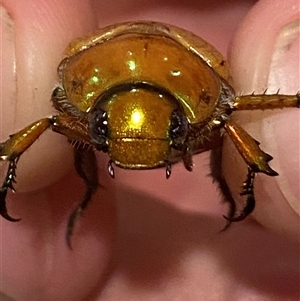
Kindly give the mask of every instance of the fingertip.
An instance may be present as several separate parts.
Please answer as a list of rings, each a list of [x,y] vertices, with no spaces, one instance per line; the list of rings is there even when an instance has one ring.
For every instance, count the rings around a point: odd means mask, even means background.
[[[299,4],[297,0],[279,1],[264,0],[257,3],[248,14],[241,24],[232,41],[229,53],[229,58],[231,69],[234,79],[236,90],[242,93],[262,93],[267,89],[267,93],[276,93],[280,88],[280,93],[296,93],[299,88],[299,65],[295,63],[295,59],[299,59]]]
[[[47,1],[29,0],[25,2],[2,0],[2,20],[3,27],[9,35],[1,46],[1,52],[6,55],[1,57],[2,73],[6,75],[1,79],[2,119],[2,135],[1,140],[7,139],[9,135],[26,126],[31,122],[50,115],[54,112],[50,101],[51,93],[57,81],[56,69],[63,55],[64,49],[73,38],[83,35],[93,30],[97,25],[90,1],[69,0],[61,1]],[[66,139],[57,135],[45,134],[22,156],[18,168],[17,191],[35,190],[55,182],[70,168],[72,161],[71,148],[67,148]]]
[[[264,0],[257,3],[245,18],[232,43],[229,57],[235,85],[236,92],[240,94],[261,93],[267,88],[267,93],[275,93],[280,89],[279,93],[296,94],[299,89],[299,4],[297,0],[279,1]],[[279,173],[279,177],[272,178],[260,174],[255,181],[255,192],[257,203],[253,216],[262,224],[273,230],[295,238],[299,232],[299,139],[300,134],[299,111],[295,109],[284,109],[284,110],[244,112],[235,113],[234,118],[259,142],[262,149],[274,157],[270,165]],[[228,140],[225,149],[225,160],[224,167],[230,179],[230,187],[239,186],[244,174],[244,162],[236,159],[237,155]],[[242,203],[243,199],[236,198]]]

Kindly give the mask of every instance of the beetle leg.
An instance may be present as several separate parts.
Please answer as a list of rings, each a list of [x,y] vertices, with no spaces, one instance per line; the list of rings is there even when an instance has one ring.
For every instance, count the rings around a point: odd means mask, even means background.
[[[187,170],[191,172],[192,170],[193,172],[193,160],[191,152],[187,149],[186,149],[183,154],[182,160],[183,160],[184,165]]]
[[[85,143],[90,143],[91,141],[88,131],[88,123],[87,119],[76,116],[68,115],[67,113],[63,113],[61,114],[53,117],[51,121],[52,121],[51,128],[53,131],[61,134],[65,136],[71,141],[79,141]]]
[[[51,100],[54,108],[62,113],[67,113],[70,117],[70,115],[79,117],[84,116],[84,112],[80,111],[75,105],[68,100],[65,90],[62,87],[58,86],[53,90]]]
[[[98,187],[98,178],[97,161],[93,149],[89,147],[80,146],[74,150],[75,166],[76,170],[80,177],[84,180],[86,188],[83,198],[73,211],[70,216],[68,221],[66,237],[67,243],[71,250],[71,237],[73,233],[74,225],[76,221],[82,214],[91,200],[92,196],[96,191]]]
[[[211,153],[211,161],[210,165],[211,169],[211,175],[218,184],[220,189],[224,196],[224,201],[229,203],[229,211],[227,216],[223,216],[228,222],[222,231],[226,230],[232,222],[237,222],[241,221],[251,214],[255,207],[254,188],[254,184],[255,172],[249,167],[246,181],[243,184],[243,190],[240,195],[247,195],[247,201],[245,206],[240,213],[236,214],[236,204],[228,185],[223,175],[222,168],[222,148],[220,147],[212,150]]]
[[[229,135],[235,146],[248,166],[255,172],[262,172],[270,176],[275,176],[279,174],[271,168],[268,164],[269,161],[272,160],[272,156],[262,151],[259,147],[259,143],[250,136],[244,129],[234,122],[228,119],[225,124],[225,129]]]
[[[21,156],[23,152],[27,150],[39,137],[46,129],[50,127],[51,123],[51,118],[43,118],[33,123],[16,133],[10,136],[8,140],[0,144],[0,160],[6,161],[10,161],[15,159]]]
[[[246,205],[242,211],[236,216],[229,216],[225,218],[231,222],[237,222],[242,220],[246,218],[254,209],[255,205],[255,201],[253,188],[255,175],[256,172],[262,172],[270,176],[275,176],[279,174],[271,168],[268,164],[268,162],[273,159],[270,155],[262,151],[259,147],[259,143],[255,140],[241,127],[237,124],[230,120],[227,120],[224,127],[227,132],[234,143],[237,149],[241,155],[248,166],[248,173],[246,181],[243,184],[243,190],[241,195],[247,195],[247,201]]]
[[[300,91],[295,95],[286,95],[277,93],[275,94],[256,94],[237,96],[234,100],[232,110],[259,110],[274,109],[278,109],[290,107],[300,107]]]
[[[8,189],[14,190],[13,183],[15,183],[17,162],[18,162],[19,158],[38,138],[46,129],[50,127],[51,118],[45,118],[31,124],[18,132],[10,136],[10,138],[5,142],[0,144],[0,161],[9,161],[9,164],[5,179],[0,189],[0,215],[6,219],[13,222],[21,220],[10,217],[7,212],[5,199],[6,199]]]
[[[211,155],[211,164],[212,176],[218,183],[221,190],[225,197],[225,201],[229,202],[229,211],[228,216],[224,216],[228,222],[224,229],[228,228],[231,222],[237,222],[244,219],[253,211],[255,206],[254,189],[253,189],[255,174],[257,172],[262,172],[268,175],[273,176],[279,175],[267,163],[273,158],[264,152],[259,147],[259,143],[255,140],[242,128],[237,124],[230,120],[227,120],[224,126],[225,129],[234,143],[237,149],[248,166],[248,173],[246,181],[243,184],[243,190],[241,195],[247,195],[247,200],[246,205],[242,211],[236,216],[236,205],[222,172],[221,155],[221,148],[213,149]]]
[[[254,188],[254,183],[255,173],[249,166],[248,168],[248,172],[247,177],[244,183],[243,184],[243,191],[239,194],[242,195],[247,195],[247,201],[245,206],[241,212],[236,216],[228,217],[224,216],[224,218],[228,220],[230,222],[238,222],[243,220],[250,214],[251,214],[255,207]]]
[[[15,183],[15,178],[16,174],[15,172],[18,159],[17,157],[16,159],[10,160],[6,176],[1,188],[0,189],[0,215],[7,220],[12,222],[16,222],[20,220],[20,218],[16,219],[17,218],[13,218],[7,213],[6,202],[7,201],[5,201],[8,189],[10,189],[14,191],[13,183]]]
[[[223,196],[223,201],[228,203],[229,205],[229,209],[226,217],[227,223],[223,229],[221,231],[225,231],[230,225],[236,213],[236,204],[225,178],[223,175],[222,162],[222,147],[218,147],[211,150],[210,161],[210,166],[211,172],[210,176],[212,176],[213,180],[213,182],[217,182],[218,185],[224,197]]]

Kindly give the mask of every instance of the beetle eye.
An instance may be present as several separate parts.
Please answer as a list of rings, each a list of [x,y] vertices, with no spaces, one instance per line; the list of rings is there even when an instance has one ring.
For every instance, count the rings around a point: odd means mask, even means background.
[[[185,115],[184,114],[181,110],[177,109],[173,111],[171,116],[170,131],[170,138],[171,136],[172,140],[175,140],[179,138],[185,138],[186,135],[188,131],[188,122]]]
[[[91,135],[93,141],[96,145],[98,150],[107,151],[107,145],[108,125],[108,119],[107,112],[100,108],[98,108],[92,112],[91,116],[89,120],[89,129],[90,137]]]

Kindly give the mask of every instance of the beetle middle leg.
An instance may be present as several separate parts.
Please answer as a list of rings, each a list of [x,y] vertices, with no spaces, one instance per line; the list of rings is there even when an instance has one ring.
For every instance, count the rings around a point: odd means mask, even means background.
[[[218,186],[222,193],[224,197],[223,198],[224,202],[228,203],[229,205],[229,209],[227,215],[228,216],[223,216],[226,218],[227,222],[226,226],[222,229],[222,231],[226,230],[230,225],[232,221],[236,214],[236,204],[226,180],[224,176],[223,177],[222,158],[222,148],[221,146],[211,150],[210,161],[210,166],[211,172],[210,176],[212,176],[213,180],[213,182],[217,182]]]
[[[68,221],[66,237],[67,243],[71,250],[71,238],[76,220],[81,216],[83,212],[86,208],[90,201],[93,195],[96,191],[99,185],[98,182],[98,175],[97,162],[95,154],[93,150],[90,146],[80,145],[78,146],[80,147],[74,148],[74,161],[76,170],[79,175],[84,181],[86,187],[85,192],[81,201],[76,207],[71,214]]]
[[[255,173],[249,166],[248,168],[248,172],[247,177],[243,184],[243,189],[240,195],[247,195],[247,199],[245,207],[243,209],[237,216],[229,217],[223,216],[231,222],[238,222],[243,220],[253,211],[255,207],[254,188],[254,183]]]
[[[271,168],[268,163],[270,161],[273,159],[270,155],[262,151],[259,146],[259,143],[254,139],[240,126],[236,123],[231,120],[227,120],[224,126],[226,131],[233,142],[235,146],[244,160],[251,169],[255,172],[262,172],[270,176],[275,176],[279,174]]]
[[[68,137],[69,141],[74,142],[74,165],[79,176],[84,180],[86,188],[84,195],[81,201],[73,211],[70,216],[68,222],[66,236],[66,240],[69,247],[71,250],[71,238],[76,220],[77,220],[86,208],[92,197],[98,187],[98,178],[97,161],[93,150],[88,132],[88,123],[87,119],[82,117],[65,113],[55,116],[52,120],[51,129],[56,132]]]

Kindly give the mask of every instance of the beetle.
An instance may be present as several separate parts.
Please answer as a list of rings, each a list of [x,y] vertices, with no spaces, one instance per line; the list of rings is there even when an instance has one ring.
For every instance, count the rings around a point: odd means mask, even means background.
[[[58,113],[50,117],[40,119],[14,134],[6,141],[0,144],[0,159],[9,163],[8,170],[0,191],[0,215],[6,219],[13,222],[20,220],[10,216],[7,211],[5,198],[9,189],[14,190],[17,163],[20,157],[39,137],[48,128],[67,137],[68,141],[74,145],[75,169],[85,183],[85,192],[81,201],[70,215],[67,227],[67,244],[71,246],[70,240],[75,222],[90,201],[98,186],[98,177],[95,151],[107,152],[110,158],[107,166],[109,174],[114,178],[114,165],[127,169],[149,169],[165,167],[167,179],[171,174],[171,166],[181,160],[188,171],[192,171],[194,154],[212,149],[211,161],[212,173],[229,205],[228,223],[240,221],[247,217],[255,208],[254,187],[255,173],[262,172],[269,176],[278,175],[268,164],[272,157],[259,148],[259,144],[238,124],[229,117],[236,110],[260,110],[300,106],[300,94],[293,95],[271,94],[254,94],[237,96],[232,86],[232,80],[228,66],[222,55],[212,46],[202,39],[183,29],[167,24],[151,22],[129,22],[106,27],[89,36],[75,40],[70,43],[58,68],[59,83],[52,92],[51,100]],[[249,168],[241,194],[246,196],[246,205],[240,212],[236,212],[236,206],[220,167],[220,153],[224,132],[228,135]]]

